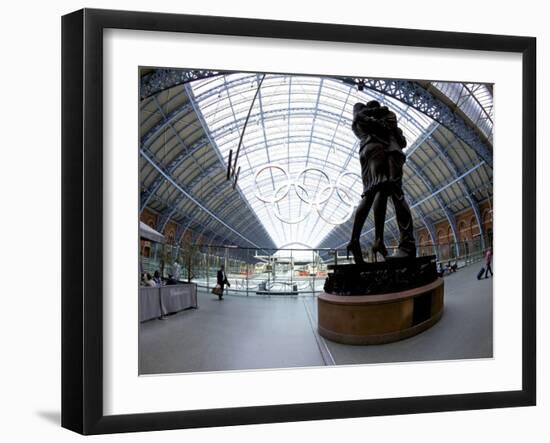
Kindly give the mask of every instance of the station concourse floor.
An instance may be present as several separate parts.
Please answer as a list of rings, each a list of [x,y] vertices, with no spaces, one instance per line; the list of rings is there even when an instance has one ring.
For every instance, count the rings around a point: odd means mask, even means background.
[[[140,375],[256,369],[263,369],[417,361],[491,358],[493,354],[493,313],[492,278],[477,280],[476,275],[482,265],[479,262],[445,277],[445,308],[441,320],[429,329],[416,336],[389,344],[365,346],[342,345],[322,338],[317,332],[317,298],[313,296],[226,296],[220,301],[215,295],[200,290],[198,294],[199,308],[186,310],[170,316],[163,320],[152,320],[139,324],[139,371]]]

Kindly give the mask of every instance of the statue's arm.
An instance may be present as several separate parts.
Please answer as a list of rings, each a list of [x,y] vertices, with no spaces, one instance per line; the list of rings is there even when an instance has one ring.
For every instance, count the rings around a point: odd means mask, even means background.
[[[390,111],[380,118],[375,120],[377,126],[382,129],[390,133],[396,130],[397,128],[397,119],[396,114]]]
[[[391,111],[378,118],[368,116],[363,113],[359,113],[354,121],[352,128],[355,134],[359,137],[358,133],[360,132],[380,135],[386,137],[397,129],[397,119],[395,114]]]
[[[364,137],[368,134],[372,132],[373,128],[373,124],[374,120],[372,117],[368,116],[366,111],[362,110],[355,113],[354,119],[352,125],[352,129],[355,135],[360,139]]]

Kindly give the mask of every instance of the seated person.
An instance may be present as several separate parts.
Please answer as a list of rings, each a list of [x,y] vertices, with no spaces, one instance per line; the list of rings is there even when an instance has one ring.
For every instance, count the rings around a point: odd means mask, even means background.
[[[175,279],[173,277],[171,274],[169,274],[165,284],[168,285],[177,285],[178,283],[179,282]]]
[[[145,273],[144,278],[144,282],[146,286],[153,287],[157,287],[157,283],[153,279],[150,273]]]

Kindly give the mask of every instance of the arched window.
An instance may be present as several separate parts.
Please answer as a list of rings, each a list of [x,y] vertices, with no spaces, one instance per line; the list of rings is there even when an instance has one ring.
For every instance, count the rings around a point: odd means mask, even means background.
[[[491,245],[492,243],[493,229],[493,216],[492,209],[486,209],[483,213],[482,224],[483,222],[483,227],[485,235],[485,239],[486,247]]]
[[[454,243],[455,243],[455,239],[453,233],[452,228],[449,226],[447,230],[447,241],[449,245],[448,248],[447,258],[454,258],[456,254],[455,253],[456,251]]]
[[[472,239],[474,239],[480,235],[480,230],[475,216],[472,216],[470,220],[470,234]]]
[[[449,250],[447,233],[442,229],[440,229],[437,233],[437,239],[438,243],[437,250],[437,255],[439,260],[443,260],[448,258],[449,254]]]
[[[151,253],[151,244],[149,241],[141,239],[140,243],[141,245],[141,255],[144,257],[150,257]]]
[[[428,247],[424,245],[428,244],[427,237],[425,234],[421,234],[419,237],[418,243],[419,247],[419,254],[420,256],[424,256],[429,254],[427,251]]]
[[[459,242],[463,242],[467,240],[468,240],[468,235],[466,222],[462,220],[459,224],[458,226],[459,236]]]
[[[485,209],[483,213],[483,222],[482,222],[485,229],[486,229],[492,228],[492,210],[488,209]]]

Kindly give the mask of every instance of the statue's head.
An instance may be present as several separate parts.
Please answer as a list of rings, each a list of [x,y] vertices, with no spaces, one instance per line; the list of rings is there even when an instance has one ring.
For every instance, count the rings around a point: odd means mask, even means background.
[[[370,112],[373,112],[378,110],[382,108],[381,107],[380,103],[376,100],[372,100],[366,103],[366,104],[359,102],[354,105],[353,111],[353,115],[354,117],[360,112],[363,110],[367,111],[369,113],[366,115],[371,115]]]
[[[371,109],[377,109],[381,107],[380,103],[376,100],[372,100],[366,103],[366,108]]]
[[[355,117],[365,106],[365,104],[360,102],[359,102],[355,104],[353,108],[353,116]]]

